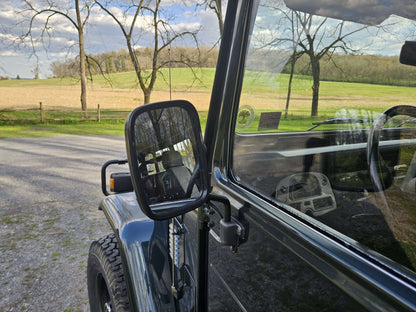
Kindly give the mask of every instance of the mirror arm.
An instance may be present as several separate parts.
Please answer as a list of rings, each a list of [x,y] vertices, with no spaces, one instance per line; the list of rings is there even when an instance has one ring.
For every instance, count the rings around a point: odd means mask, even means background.
[[[114,164],[121,165],[128,163],[128,160],[126,159],[124,160],[112,160],[108,161],[102,166],[101,173],[101,177],[102,191],[105,196],[111,195],[110,194],[107,190],[106,171],[107,167]]]
[[[225,208],[225,210],[223,220],[226,222],[230,222],[231,220],[231,205],[229,200],[228,199],[228,198],[210,193],[208,196],[207,200],[208,204],[212,201],[220,202],[220,203],[224,204]]]
[[[231,205],[229,200],[225,197],[219,196],[220,195],[209,194],[208,197],[207,202],[209,206],[215,206],[211,201],[221,202],[225,207],[224,215],[220,222],[220,243],[227,246],[230,246],[233,252],[237,252],[239,246],[241,241],[244,241],[245,233],[244,226],[235,218],[231,216]]]

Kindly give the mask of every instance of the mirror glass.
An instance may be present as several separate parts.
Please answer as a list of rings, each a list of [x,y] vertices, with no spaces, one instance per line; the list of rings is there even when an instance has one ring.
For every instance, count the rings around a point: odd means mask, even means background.
[[[127,132],[128,136],[129,161],[133,175],[136,193],[141,206],[149,207],[150,213],[166,210],[166,205],[160,205],[169,202],[175,203],[186,200],[188,204],[194,204],[195,200],[202,198],[204,188],[202,181],[201,167],[205,167],[201,160],[203,156],[201,134],[198,115],[190,103],[182,101],[171,101],[162,103],[155,103],[140,107],[134,111],[130,119]],[[170,212],[178,211],[183,212],[182,206],[176,206],[176,210],[171,207]]]

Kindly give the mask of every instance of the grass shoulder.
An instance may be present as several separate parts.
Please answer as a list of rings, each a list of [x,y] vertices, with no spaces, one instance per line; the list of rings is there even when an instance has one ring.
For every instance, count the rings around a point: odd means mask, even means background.
[[[79,121],[71,119],[57,122],[47,122],[43,123],[37,122],[33,122],[9,124],[6,122],[0,122],[0,139],[18,137],[33,137],[54,136],[71,134],[76,135],[108,135],[123,136],[124,134],[125,120],[104,120],[100,122],[94,121]],[[199,111],[202,132],[205,130],[206,121],[208,113],[207,111]]]
[[[99,123],[90,121],[84,122],[62,123],[48,123],[4,125],[0,125],[0,139],[16,137],[32,137],[55,136],[66,134],[81,135],[124,135],[124,121],[114,122],[103,122]]]

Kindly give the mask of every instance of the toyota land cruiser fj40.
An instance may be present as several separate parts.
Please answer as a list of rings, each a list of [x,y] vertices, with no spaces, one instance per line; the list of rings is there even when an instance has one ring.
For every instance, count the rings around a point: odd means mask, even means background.
[[[416,3],[412,1],[355,1],[250,0],[246,1],[229,1],[204,137],[196,110],[189,102],[181,100],[154,103],[138,107],[127,118],[125,131],[127,159],[111,161],[103,165],[102,184],[105,197],[100,206],[113,229],[112,233],[92,243],[88,261],[88,288],[91,311],[401,311],[416,310],[416,148],[415,128],[416,66]],[[128,165],[128,170],[107,175],[108,166]],[[368,83],[372,72],[379,77]]]

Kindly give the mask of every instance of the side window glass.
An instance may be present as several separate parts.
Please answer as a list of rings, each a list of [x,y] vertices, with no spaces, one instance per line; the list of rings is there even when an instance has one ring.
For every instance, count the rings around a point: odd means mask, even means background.
[[[404,267],[414,271],[416,267],[416,122],[414,110],[410,107],[397,110],[393,118],[377,119],[387,109],[400,104],[416,105],[416,67],[399,64],[400,49],[405,40],[415,40],[409,34],[410,20],[393,15],[379,25],[366,25],[364,20],[357,23],[290,10],[282,2],[260,1],[247,56],[242,91],[235,128],[233,159],[233,172],[237,182],[276,203],[276,209],[286,209],[307,219],[312,218],[322,224],[395,261]],[[376,119],[378,124],[378,131],[370,131]]]

